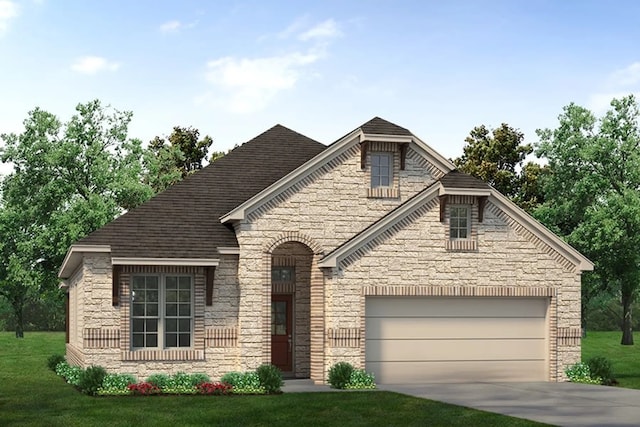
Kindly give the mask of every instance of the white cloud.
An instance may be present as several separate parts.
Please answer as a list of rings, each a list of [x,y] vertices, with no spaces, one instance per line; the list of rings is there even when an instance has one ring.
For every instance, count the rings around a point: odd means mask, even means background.
[[[342,34],[338,27],[337,23],[333,19],[329,19],[316,25],[310,29],[300,34],[298,38],[303,41],[314,40],[325,40],[335,38],[341,36]]]
[[[220,89],[226,94],[222,101],[227,109],[236,113],[247,113],[262,110],[278,92],[293,88],[301,77],[303,67],[319,60],[321,55],[311,52],[305,54],[295,53],[279,56],[250,59],[227,57],[212,61],[207,64],[207,80]]]
[[[109,61],[105,58],[96,56],[85,56],[79,58],[71,65],[71,69],[79,73],[84,74],[95,74],[102,71],[116,71],[120,67],[119,63]]]
[[[19,10],[17,3],[9,0],[0,0],[0,35],[7,31],[10,21],[18,16]]]
[[[635,91],[629,91],[625,92],[621,91],[615,92],[598,93],[590,96],[587,104],[587,108],[597,115],[601,115],[607,111],[611,108],[611,102],[614,98],[619,99],[628,96],[632,94],[637,98],[635,99],[640,99],[640,89]]]
[[[640,83],[640,62],[635,62],[623,69],[615,71],[610,77],[609,81],[610,85],[617,87],[624,86],[632,86]]]
[[[166,33],[172,32],[176,32],[182,27],[182,23],[180,21],[176,20],[172,20],[164,23],[160,26],[160,31]]]

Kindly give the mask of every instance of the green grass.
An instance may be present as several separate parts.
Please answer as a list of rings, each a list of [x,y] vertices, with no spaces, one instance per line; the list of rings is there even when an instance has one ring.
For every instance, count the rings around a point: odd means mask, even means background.
[[[458,425],[489,426],[526,426],[543,425],[533,422],[388,392],[287,393],[269,396],[170,396],[134,397],[90,397],[81,394],[46,367],[47,358],[52,354],[64,352],[64,335],[60,333],[25,333],[25,339],[15,339],[13,334],[0,332],[0,426],[146,426],[199,426],[204,425],[227,426],[337,426],[443,426]]]
[[[594,332],[588,331],[586,337],[582,341],[582,361],[586,361],[595,356],[603,356],[609,359],[612,363],[614,375],[618,382],[620,387],[638,389],[640,389],[640,342],[637,341],[638,337],[634,335],[635,345],[631,346],[624,346],[620,344],[622,334],[620,331],[614,332]]]

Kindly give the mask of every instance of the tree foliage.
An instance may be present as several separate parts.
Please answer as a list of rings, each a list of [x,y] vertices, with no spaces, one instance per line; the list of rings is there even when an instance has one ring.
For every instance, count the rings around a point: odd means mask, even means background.
[[[149,152],[146,158],[146,165],[148,170],[147,181],[154,191],[159,192],[164,190],[190,174],[202,168],[209,149],[213,142],[212,137],[206,136],[199,140],[199,131],[191,127],[183,127],[175,126],[167,139],[156,136],[149,144]]]
[[[107,223],[125,210],[133,208],[153,195],[153,189],[141,182],[143,149],[140,141],[126,138],[132,114],[103,107],[98,100],[76,106],[77,113],[65,124],[52,114],[37,108],[29,113],[22,134],[1,134],[4,145],[1,154],[2,161],[12,163],[15,169],[2,180],[2,206],[0,212],[0,252],[3,260],[0,264],[0,292],[12,305],[17,320],[16,335],[22,336],[22,313],[26,304],[46,294],[55,294],[56,303],[61,304],[62,296],[55,290],[58,284],[57,271],[70,245],[77,240]]]
[[[545,168],[535,163],[530,162],[523,166],[526,156],[532,153],[533,149],[530,144],[524,144],[524,134],[504,123],[498,128],[492,130],[483,125],[474,128],[465,140],[466,144],[462,156],[453,162],[459,170],[474,176],[488,183],[522,207],[529,211],[542,201],[539,185],[539,178],[546,172]]]
[[[631,307],[639,291],[640,271],[640,185],[640,131],[638,124],[640,113],[638,104],[633,95],[611,101],[611,109],[599,119],[589,110],[574,104],[567,105],[560,116],[557,129],[538,130],[539,141],[536,154],[547,159],[551,171],[544,184],[545,202],[536,211],[537,217],[595,262],[600,288],[619,295],[622,306],[622,344],[633,345]]]

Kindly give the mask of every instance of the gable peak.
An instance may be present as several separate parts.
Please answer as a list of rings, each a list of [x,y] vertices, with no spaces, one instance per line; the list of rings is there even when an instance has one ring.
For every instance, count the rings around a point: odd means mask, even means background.
[[[363,133],[368,134],[394,135],[403,136],[411,136],[412,134],[409,130],[403,127],[397,125],[377,116],[360,126]]]

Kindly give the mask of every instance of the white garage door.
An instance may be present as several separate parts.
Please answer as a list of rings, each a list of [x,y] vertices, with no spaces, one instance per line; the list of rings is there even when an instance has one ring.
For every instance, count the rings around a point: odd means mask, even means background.
[[[366,369],[375,374],[377,383],[465,382],[476,381],[547,381],[547,298],[439,297],[366,297]]]

